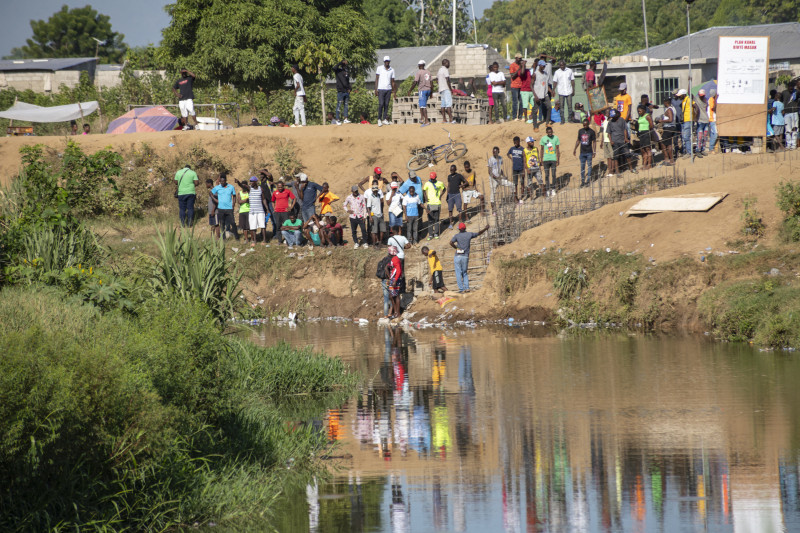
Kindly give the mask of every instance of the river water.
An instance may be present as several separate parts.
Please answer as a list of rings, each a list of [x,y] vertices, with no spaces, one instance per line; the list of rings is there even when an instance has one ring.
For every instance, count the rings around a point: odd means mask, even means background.
[[[365,376],[359,395],[340,408],[327,411],[311,422],[338,444],[330,464],[336,468],[331,482],[313,483],[288,495],[272,525],[280,531],[452,532],[753,532],[800,531],[799,471],[800,443],[800,357],[783,353],[760,352],[750,346],[709,342],[703,338],[654,337],[619,332],[560,337],[536,328],[404,331],[349,324],[319,323],[293,327],[268,326],[254,334],[265,343],[283,339],[295,345],[307,345],[344,359]]]

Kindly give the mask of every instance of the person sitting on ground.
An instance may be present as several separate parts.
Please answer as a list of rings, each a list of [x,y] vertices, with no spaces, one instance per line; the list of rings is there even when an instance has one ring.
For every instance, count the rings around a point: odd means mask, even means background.
[[[83,126],[83,131],[82,135],[89,135],[90,133],[90,126],[88,123],[84,123]]]
[[[584,119],[588,116],[585,111],[582,103],[578,102],[574,104],[574,120],[577,122],[583,123]]]
[[[70,123],[70,135],[74,135],[72,136],[78,135],[78,128],[77,123],[75,120],[71,120]]]
[[[272,118],[271,116],[270,123],[267,125],[271,127],[276,127],[280,124],[281,120],[279,117],[275,116],[273,116]]]
[[[315,213],[310,219],[303,223],[302,230],[303,235],[308,243],[309,248],[313,248],[313,246],[318,246],[327,245],[327,241],[322,230],[322,224]]]
[[[343,235],[343,226],[337,221],[337,217],[333,216],[329,216],[327,219],[327,224],[323,227],[323,231],[329,244],[335,246],[344,246]]]
[[[401,283],[401,279],[403,272],[402,263],[398,256],[398,246],[390,245],[387,250],[391,258],[386,267],[387,282],[391,308],[390,315],[385,318],[391,319],[399,317],[401,313],[400,303]]]
[[[251,126],[262,126],[257,117],[253,117],[251,121]]]
[[[443,280],[443,270],[442,265],[437,255],[435,250],[431,250],[425,245],[421,250],[422,255],[427,258],[430,274],[430,284],[434,292],[443,293],[447,290]]]
[[[362,113],[360,116],[359,124],[366,125],[367,125],[371,124],[367,118],[365,114]]]
[[[212,231],[212,235],[219,239],[220,236],[220,231],[217,216],[217,201],[215,197],[211,192],[215,185],[214,180],[210,178],[207,178],[205,183],[209,193],[208,196],[208,215],[209,225]]]
[[[283,222],[281,229],[282,236],[288,247],[290,249],[301,244],[301,229],[303,224],[302,220],[298,219],[295,213],[291,212],[289,215],[289,219]]]

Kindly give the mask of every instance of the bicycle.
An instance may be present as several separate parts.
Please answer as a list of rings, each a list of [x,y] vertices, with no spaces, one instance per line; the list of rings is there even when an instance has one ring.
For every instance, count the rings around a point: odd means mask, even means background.
[[[464,156],[468,150],[464,143],[457,143],[452,140],[450,132],[442,127],[442,129],[448,133],[448,143],[439,146],[431,145],[412,151],[413,157],[407,162],[407,169],[414,171],[420,170],[428,166],[432,166],[443,159],[449,164]]]

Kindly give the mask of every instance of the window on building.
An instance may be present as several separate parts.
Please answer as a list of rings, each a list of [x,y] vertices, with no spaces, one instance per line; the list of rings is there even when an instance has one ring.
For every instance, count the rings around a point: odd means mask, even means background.
[[[677,78],[662,78],[653,80],[655,93],[654,98],[650,101],[657,105],[661,105],[665,98],[670,97],[679,87],[679,79]]]

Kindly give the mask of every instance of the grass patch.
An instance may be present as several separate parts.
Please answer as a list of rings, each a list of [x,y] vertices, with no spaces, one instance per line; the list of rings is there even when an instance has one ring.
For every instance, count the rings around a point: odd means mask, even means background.
[[[338,405],[353,391],[357,379],[340,360],[283,345],[267,348],[227,337],[210,323],[210,311],[205,305],[168,296],[147,301],[135,316],[112,311],[104,314],[55,288],[33,287],[7,287],[0,294],[0,409],[0,468],[5,475],[0,494],[0,530],[95,529],[161,530],[193,522],[220,521],[264,513],[275,500],[287,478],[314,468],[313,458],[328,444],[325,434],[297,421]]]

